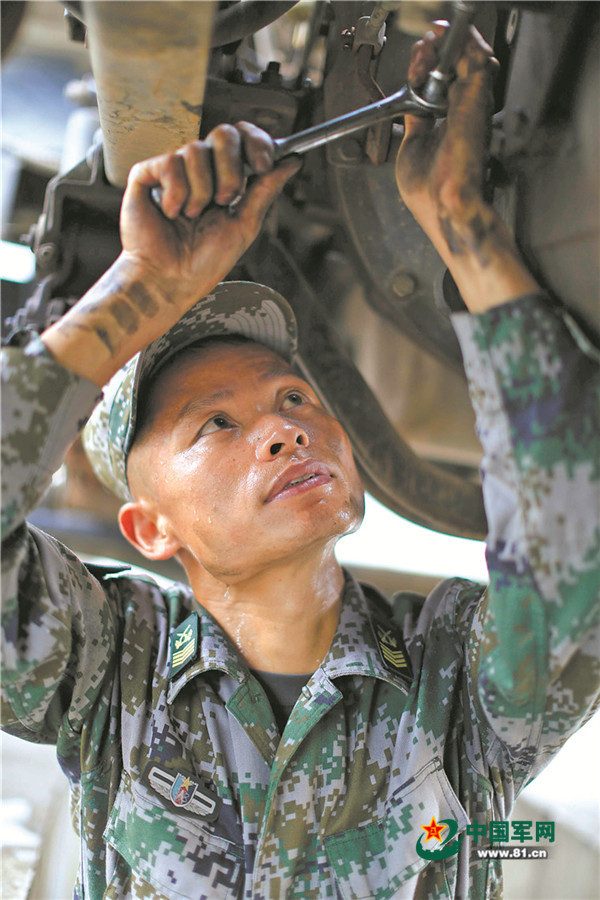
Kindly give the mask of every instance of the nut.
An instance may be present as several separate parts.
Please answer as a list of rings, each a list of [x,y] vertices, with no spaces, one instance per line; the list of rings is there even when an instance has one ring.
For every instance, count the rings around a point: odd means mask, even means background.
[[[403,269],[399,269],[394,274],[390,282],[390,286],[393,292],[400,298],[405,298],[413,294],[417,287],[417,280],[413,274]]]
[[[57,248],[55,243],[45,243],[40,245],[40,246],[36,252],[36,260],[38,265],[42,268],[49,268],[56,258],[57,254]]]

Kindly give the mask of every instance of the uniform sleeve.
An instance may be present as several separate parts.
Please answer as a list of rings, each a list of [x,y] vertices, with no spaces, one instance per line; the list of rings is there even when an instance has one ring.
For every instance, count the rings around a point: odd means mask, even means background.
[[[600,531],[599,374],[598,355],[574,326],[542,296],[529,295],[477,316],[456,315],[454,323],[461,345],[483,453],[482,477],[489,532],[486,551],[491,585],[477,608],[467,647],[473,713],[486,753],[493,759],[495,746],[500,744],[512,770],[512,779],[517,789],[540,770],[574,730],[590,716],[598,702],[600,679]]]
[[[65,369],[52,359],[41,341],[35,336],[25,348],[11,347],[2,351],[2,718],[4,729],[36,742],[55,742],[60,732],[77,736],[92,705],[98,702],[99,688],[111,662],[114,642],[114,619],[102,586],[70,551],[57,541],[26,523],[24,518],[39,502],[69,447],[99,399],[99,388]]]

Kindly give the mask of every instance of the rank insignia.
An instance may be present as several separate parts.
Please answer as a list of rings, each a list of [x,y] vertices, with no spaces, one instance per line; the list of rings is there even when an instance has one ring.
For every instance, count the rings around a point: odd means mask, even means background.
[[[169,679],[171,679],[192,661],[196,657],[198,649],[198,615],[194,612],[177,627],[170,637],[170,660]]]
[[[412,679],[412,669],[400,629],[393,621],[373,618],[371,620],[375,637],[382,662],[387,669],[401,676],[410,683]]]
[[[143,779],[151,789],[179,810],[209,822],[214,822],[218,817],[222,803],[216,792],[207,788],[187,775],[178,771],[175,776],[168,771],[150,762],[144,774]]]

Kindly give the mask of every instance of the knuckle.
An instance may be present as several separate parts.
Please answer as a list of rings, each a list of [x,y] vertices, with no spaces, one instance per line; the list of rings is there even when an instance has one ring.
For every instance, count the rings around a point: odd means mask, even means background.
[[[181,173],[181,165],[182,161],[180,156],[176,153],[163,156],[162,158],[161,165],[161,170],[164,175],[174,177],[172,176],[178,177]]]
[[[199,153],[203,152],[204,146],[203,141],[195,140],[185,144],[177,151],[177,155],[187,162],[195,160]]]
[[[213,146],[221,146],[239,142],[239,133],[233,125],[225,123],[217,126],[211,132],[209,136],[211,139]]]
[[[255,124],[245,120],[241,120],[235,124],[235,129],[244,134],[253,136],[256,135],[261,135],[265,134],[264,130]]]

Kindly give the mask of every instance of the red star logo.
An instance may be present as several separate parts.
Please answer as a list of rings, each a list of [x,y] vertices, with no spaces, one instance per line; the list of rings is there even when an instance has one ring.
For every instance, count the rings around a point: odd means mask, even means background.
[[[445,825],[438,825],[433,815],[431,821],[428,826],[420,826],[427,834],[425,841],[426,842],[433,838],[441,842],[441,838],[440,836],[443,829],[448,827]]]

